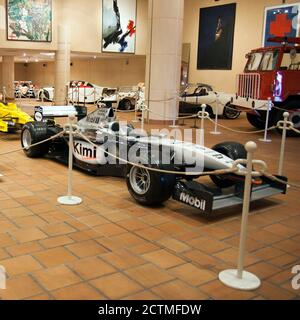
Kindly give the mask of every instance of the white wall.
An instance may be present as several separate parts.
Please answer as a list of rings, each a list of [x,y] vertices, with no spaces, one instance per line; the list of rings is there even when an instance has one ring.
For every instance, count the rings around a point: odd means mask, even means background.
[[[86,1],[80,0],[52,0],[53,6],[53,38],[52,43],[38,43],[23,41],[7,41],[6,36],[5,24],[6,19],[5,6],[5,0],[0,0],[0,48],[23,49],[52,50],[57,50],[57,25],[62,24],[69,25],[71,29],[71,50],[73,51],[97,53],[101,53],[102,0],[90,0]],[[148,0],[137,0],[137,17],[136,50],[136,54],[145,56],[146,52],[148,7]]]

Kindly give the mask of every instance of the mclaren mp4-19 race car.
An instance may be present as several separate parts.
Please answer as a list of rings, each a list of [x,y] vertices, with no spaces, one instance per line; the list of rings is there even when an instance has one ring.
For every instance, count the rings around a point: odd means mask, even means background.
[[[233,173],[219,176],[211,175],[211,178],[215,185],[211,187],[199,182],[200,170],[204,170],[209,175],[213,170],[232,169],[235,159],[246,159],[245,149],[241,144],[234,142],[225,142],[217,145],[211,149],[195,144],[167,138],[161,135],[156,135],[149,136],[139,130],[134,129],[132,125],[117,121],[112,108],[99,108],[85,116],[85,108],[72,106],[60,107],[47,106],[43,107],[36,107],[35,117],[38,121],[27,123],[22,129],[21,142],[27,157],[40,157],[45,156],[66,163],[68,162],[68,148],[69,134],[50,117],[77,115],[78,121],[75,128],[73,149],[74,159],[74,166],[97,176],[118,176],[126,179],[128,189],[132,197],[141,205],[150,206],[160,205],[171,197],[176,200],[199,210],[202,214],[211,215],[218,209],[226,208],[241,204],[243,200],[243,194],[244,178]],[[286,192],[286,185],[262,177],[257,181],[253,181],[251,201]],[[61,136],[40,145],[30,146],[62,132]],[[238,165],[241,170],[245,170],[244,166]]]
[[[18,108],[16,104],[12,103],[5,103],[0,101],[0,132],[14,132],[21,129],[25,123],[29,122],[34,120],[30,117],[30,116],[19,108]]]

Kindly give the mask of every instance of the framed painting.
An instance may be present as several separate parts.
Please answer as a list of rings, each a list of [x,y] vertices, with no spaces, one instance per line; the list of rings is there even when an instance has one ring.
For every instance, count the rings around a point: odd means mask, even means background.
[[[21,41],[44,42],[52,42],[52,0],[7,0],[7,40]]]
[[[136,0],[102,0],[102,52],[129,53],[135,53],[136,24]]]
[[[236,8],[236,3],[210,7],[200,9],[199,31],[198,46],[197,70],[230,70],[232,67],[232,60],[235,24]]]
[[[272,37],[295,37],[299,36],[299,30],[300,26],[299,23],[299,19],[300,3],[295,3],[293,4],[287,4],[278,6],[270,7],[265,8],[264,20],[263,39],[262,46],[269,46],[276,45],[276,43],[269,42],[268,39]]]

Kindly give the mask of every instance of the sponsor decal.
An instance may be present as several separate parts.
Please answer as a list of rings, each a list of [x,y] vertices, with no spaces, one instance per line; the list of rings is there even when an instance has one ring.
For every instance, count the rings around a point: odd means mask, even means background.
[[[180,201],[184,203],[194,207],[201,210],[205,211],[206,207],[206,200],[201,200],[194,196],[192,196],[184,192],[183,191],[180,195]]]
[[[74,153],[82,157],[83,160],[93,160],[97,159],[97,149],[95,146],[84,144],[81,142],[75,142],[74,145]]]

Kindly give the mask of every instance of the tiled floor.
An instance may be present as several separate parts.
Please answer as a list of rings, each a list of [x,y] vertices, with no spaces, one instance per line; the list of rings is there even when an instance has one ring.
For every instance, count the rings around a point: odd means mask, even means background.
[[[300,299],[300,291],[294,291],[291,285],[292,275],[291,270],[294,265],[300,264],[300,234],[299,189],[290,189],[288,194],[261,201],[253,205],[249,219],[248,248],[245,267],[262,279],[262,287],[252,292],[242,292],[227,288],[218,281],[218,273],[227,268],[236,268],[241,217],[241,207],[218,213],[217,217],[208,219],[200,216],[197,211],[171,200],[162,207],[153,209],[140,207],[132,200],[122,179],[106,177],[102,178],[93,177],[74,170],[74,193],[83,198],[83,204],[77,207],[65,207],[57,204],[56,198],[66,192],[67,169],[63,165],[44,159],[28,159],[21,151],[0,157],[0,172],[5,175],[0,182],[0,264],[6,268],[8,276],[7,290],[0,290],[0,299]],[[235,140],[244,143],[252,139],[258,143],[256,158],[266,160],[272,173],[277,171],[280,137],[276,132],[272,133],[273,144],[264,144],[258,141],[259,134],[236,134],[223,130],[221,136],[209,135],[213,127],[207,123],[206,145],[211,146],[220,141]],[[299,139],[288,139],[285,172],[292,182],[300,184]],[[19,148],[19,134],[11,135],[0,134],[0,153]],[[235,121],[220,120],[222,124],[242,130],[252,130],[243,117]],[[186,128],[193,123],[186,120]],[[123,119],[131,116],[121,115]]]

